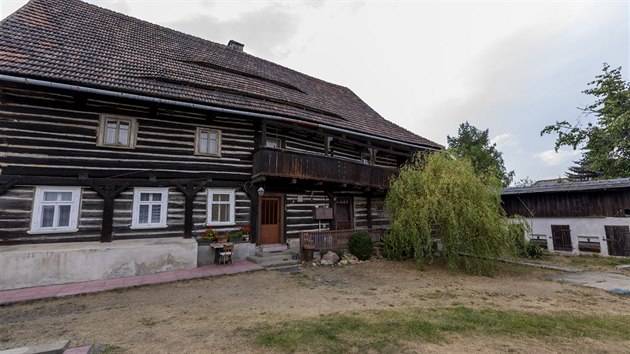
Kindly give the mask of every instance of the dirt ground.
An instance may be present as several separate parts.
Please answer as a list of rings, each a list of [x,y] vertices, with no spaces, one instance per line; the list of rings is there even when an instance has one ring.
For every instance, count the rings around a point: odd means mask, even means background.
[[[303,267],[300,273],[289,274],[276,271],[265,271],[157,285],[58,299],[44,300],[0,306],[0,349],[4,349],[65,339],[71,340],[73,346],[106,342],[123,352],[138,353],[242,352],[255,353],[269,352],[273,349],[257,346],[253,334],[259,324],[271,321],[289,320],[370,310],[443,307],[462,305],[469,307],[523,311],[550,314],[562,312],[590,314],[630,314],[630,298],[607,293],[601,290],[546,280],[544,276],[554,272],[534,268],[503,264],[493,278],[452,273],[439,266],[429,266],[422,272],[411,262],[378,261],[369,263],[340,267]],[[630,345],[630,338],[626,341],[599,340],[586,338],[558,339],[534,339],[525,337],[475,336],[452,335],[443,343],[404,343],[417,352],[532,352],[532,347],[538,352],[626,352]]]

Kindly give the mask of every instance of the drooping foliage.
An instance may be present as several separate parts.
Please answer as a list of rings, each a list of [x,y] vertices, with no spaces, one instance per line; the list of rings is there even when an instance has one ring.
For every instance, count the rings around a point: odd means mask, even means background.
[[[387,209],[392,213],[391,229],[382,246],[383,255],[391,259],[414,258],[420,266],[432,260],[437,253],[444,258],[449,269],[463,268],[467,272],[489,274],[492,270],[494,261],[501,256],[511,256],[516,254],[515,237],[523,237],[523,233],[514,236],[508,219],[502,207],[499,193],[502,187],[502,183],[499,178],[477,175],[470,161],[465,158],[455,158],[449,151],[424,155],[416,155],[409,163],[402,167],[399,176],[392,182],[386,200]]]
[[[452,153],[459,157],[464,157],[470,160],[474,169],[478,175],[488,175],[496,177],[500,179],[505,188],[511,183],[514,176],[514,171],[507,171],[501,152],[497,150],[496,144],[491,143],[489,136],[489,129],[481,130],[467,122],[460,124],[458,131],[458,135],[454,137],[447,136],[447,142]]]
[[[572,124],[567,121],[562,121],[547,126],[541,131],[541,135],[554,133],[558,134],[555,145],[556,152],[562,145],[583,150],[582,157],[577,164],[567,175],[577,179],[604,178],[617,178],[630,176],[630,82],[623,81],[621,68],[611,69],[609,65],[605,63],[603,69],[603,73],[597,76],[595,80],[589,83],[590,87],[582,92],[596,98],[593,104],[588,105],[582,109],[584,115],[594,115],[597,120],[593,123],[589,123],[584,126],[579,123]]]

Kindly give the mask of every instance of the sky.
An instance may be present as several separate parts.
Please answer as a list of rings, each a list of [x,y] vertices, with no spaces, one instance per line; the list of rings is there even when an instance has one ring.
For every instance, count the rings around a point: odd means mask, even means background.
[[[593,98],[582,93],[601,71],[605,61],[615,68],[621,66],[625,81],[630,67],[630,1],[359,1],[305,0],[285,1],[89,0],[88,2],[216,42],[226,44],[231,38],[244,44],[246,52],[321,79],[350,88],[382,116],[425,138],[447,146],[447,136],[456,136],[459,125],[466,121],[480,129],[489,129],[492,140],[503,154],[506,168],[516,172],[515,181],[528,177],[534,180],[561,177],[581,153],[565,146],[555,153],[553,135],[540,136],[540,131],[547,125],[563,120],[586,123],[593,120],[593,116],[582,116],[579,108],[592,102]],[[0,18],[4,18],[27,2],[22,0],[0,0]]]

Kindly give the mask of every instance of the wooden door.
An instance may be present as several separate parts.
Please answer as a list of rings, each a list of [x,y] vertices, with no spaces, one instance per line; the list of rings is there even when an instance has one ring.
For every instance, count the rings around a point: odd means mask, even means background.
[[[609,255],[616,256],[623,256],[630,257],[630,226],[605,226],[605,230],[608,248]]]
[[[551,225],[553,244],[553,249],[557,251],[563,251],[572,252],[573,250],[571,237],[570,230],[570,225]]]
[[[345,230],[352,229],[352,215],[351,198],[347,197],[339,198],[335,201],[334,214],[334,230]]]
[[[263,196],[261,202],[261,211],[260,244],[272,244],[281,243],[282,227],[282,223],[283,217],[281,204],[281,197],[273,196]]]

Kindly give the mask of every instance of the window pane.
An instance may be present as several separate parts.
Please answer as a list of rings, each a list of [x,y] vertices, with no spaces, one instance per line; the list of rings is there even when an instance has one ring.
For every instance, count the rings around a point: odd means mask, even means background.
[[[140,196],[140,201],[149,201],[150,199],[150,193],[141,193]]]
[[[61,196],[60,200],[63,201],[71,201],[72,199],[72,192],[60,192],[59,195]]]
[[[51,205],[46,205],[42,207],[42,212],[41,227],[53,227],[54,213],[55,207]]]
[[[116,143],[116,138],[117,122],[114,120],[108,120],[106,123],[105,140],[105,144],[109,144],[112,145]]]
[[[156,224],[160,223],[161,209],[161,205],[152,205],[151,214],[151,223]]]
[[[119,131],[118,144],[125,145],[129,145],[129,137],[130,123],[126,121],[120,121],[119,124]]]
[[[215,204],[213,204],[211,208],[211,218],[210,218],[212,222],[220,221],[219,218],[219,205]]]
[[[218,135],[215,133],[210,133],[210,137],[209,150],[210,153],[214,154],[218,153]]]
[[[208,151],[208,133],[204,131],[201,131],[199,137],[200,135],[199,148],[199,152],[202,153],[207,153]]]
[[[70,214],[71,206],[69,205],[62,205],[58,207],[59,215],[58,225],[56,225],[60,227],[65,227],[69,226],[70,222]]]
[[[44,201],[57,201],[59,193],[57,192],[44,192]]]
[[[141,224],[148,224],[149,220],[149,205],[140,205],[139,208],[139,216],[138,223]]]
[[[230,195],[228,194],[213,194],[213,201],[216,202],[229,202],[230,198]]]
[[[160,193],[153,193],[151,194],[152,196],[152,201],[161,201],[162,199],[162,194]]]
[[[219,206],[220,208],[220,221],[224,222],[228,222],[230,217],[229,213],[229,209],[230,205],[228,204],[223,204]]]

